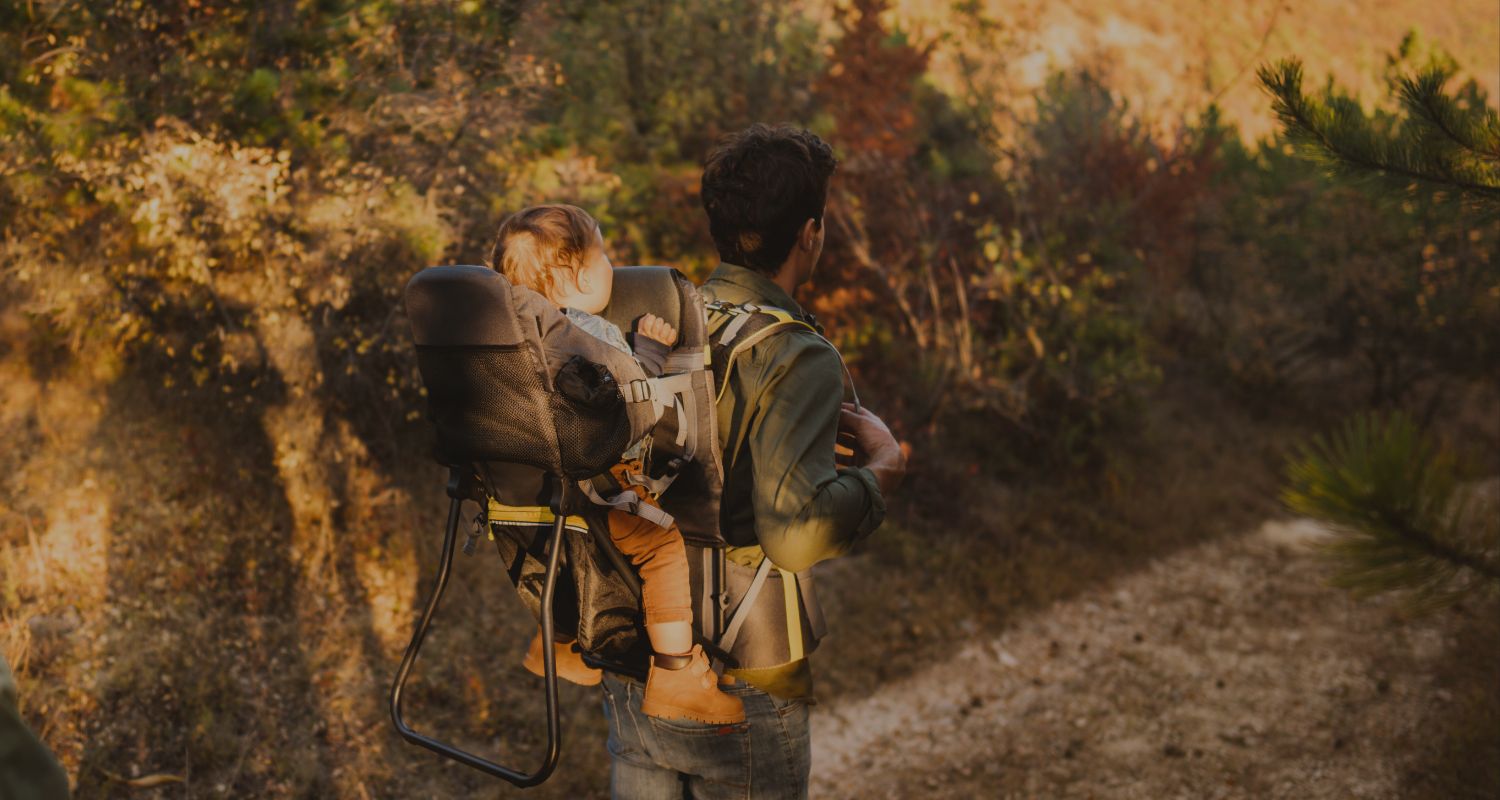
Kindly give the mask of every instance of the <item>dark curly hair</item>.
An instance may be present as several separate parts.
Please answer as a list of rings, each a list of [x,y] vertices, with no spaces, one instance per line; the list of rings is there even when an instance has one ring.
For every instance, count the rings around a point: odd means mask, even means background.
[[[758,123],[724,138],[705,160],[701,184],[701,199],[721,260],[774,275],[792,252],[799,231],[809,218],[822,225],[829,180],[837,164],[830,145],[807,130],[783,124],[775,126]]]

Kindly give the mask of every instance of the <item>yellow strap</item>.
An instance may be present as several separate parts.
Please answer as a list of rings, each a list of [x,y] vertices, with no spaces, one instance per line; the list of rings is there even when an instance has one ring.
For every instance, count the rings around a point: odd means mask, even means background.
[[[812,326],[793,316],[788,312],[780,308],[768,306],[756,306],[753,311],[771,315],[781,322],[795,322],[804,325],[810,329],[817,331]]]
[[[725,375],[715,400],[717,405],[721,401],[730,384],[729,377],[733,370],[734,363],[740,354],[767,338],[770,334],[789,326],[801,326],[816,333],[816,329],[804,322],[796,319],[782,311],[780,314],[771,314],[777,317],[778,321],[745,338],[734,345],[725,361]],[[768,313],[770,309],[762,309]]]
[[[487,518],[491,523],[508,524],[549,525],[555,521],[556,517],[548,506],[510,506],[491,499],[487,509]],[[565,526],[587,532],[587,523],[584,518],[574,515],[566,518]]]
[[[787,633],[789,654],[789,660],[796,661],[805,657],[805,648],[803,640],[797,581],[795,573],[776,567],[781,579],[785,601]]]
[[[832,346],[832,342],[812,325],[784,310],[773,306],[760,306],[750,305],[745,307],[735,306],[733,313],[726,309],[722,310],[726,320],[736,313],[764,313],[774,317],[778,322],[769,326],[744,344],[747,347],[759,342],[767,331],[777,330],[787,324],[798,324],[806,328]],[[838,355],[846,386],[856,408],[860,407],[861,403],[851,374],[841,353],[834,346],[834,351]],[[735,357],[742,348],[737,344],[726,362],[726,375],[724,386],[728,386],[727,375]],[[722,399],[723,389],[722,387],[716,399]],[[714,329],[722,327],[722,323]]]

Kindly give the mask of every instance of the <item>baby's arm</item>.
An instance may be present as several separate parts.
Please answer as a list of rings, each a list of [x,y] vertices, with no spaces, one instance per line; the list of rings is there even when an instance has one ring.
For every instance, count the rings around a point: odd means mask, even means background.
[[[662,319],[651,314],[646,314],[638,321],[636,333],[635,356],[647,373],[653,377],[661,375],[671,346],[677,341],[678,334],[674,327]]]

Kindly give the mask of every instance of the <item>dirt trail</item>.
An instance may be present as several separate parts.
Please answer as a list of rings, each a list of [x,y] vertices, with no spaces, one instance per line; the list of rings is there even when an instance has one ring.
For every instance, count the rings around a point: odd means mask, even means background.
[[[1431,716],[1447,714],[1456,701],[1431,678],[1453,639],[1451,615],[1404,620],[1391,602],[1354,600],[1324,584],[1328,568],[1310,555],[1309,543],[1324,534],[1313,522],[1270,522],[1250,534],[1188,549],[1087,594],[1034,613],[988,641],[976,641],[925,670],[866,695],[818,706],[813,721],[815,798],[997,797],[1198,798],[1223,797],[1347,798],[1409,796],[1402,788],[1435,746]]]

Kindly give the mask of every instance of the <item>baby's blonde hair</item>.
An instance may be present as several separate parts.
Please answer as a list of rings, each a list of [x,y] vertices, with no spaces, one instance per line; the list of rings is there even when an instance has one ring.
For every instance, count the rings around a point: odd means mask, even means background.
[[[514,284],[524,286],[550,298],[556,282],[555,274],[559,271],[574,273],[583,266],[586,256],[598,243],[599,224],[586,212],[575,206],[564,204],[545,204],[526,208],[512,214],[501,223],[490,256],[490,265]]]

